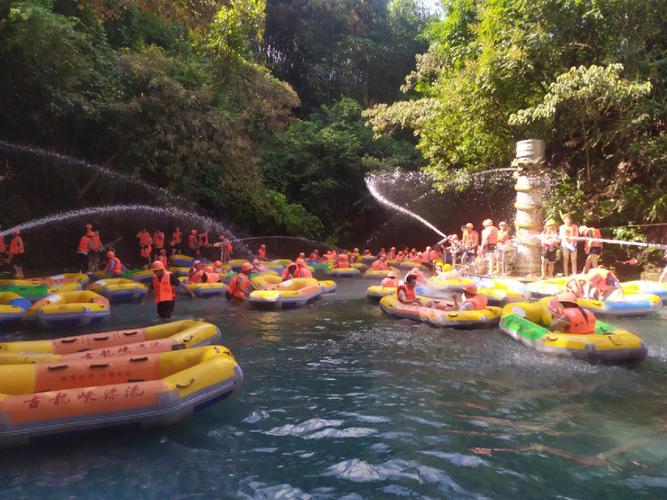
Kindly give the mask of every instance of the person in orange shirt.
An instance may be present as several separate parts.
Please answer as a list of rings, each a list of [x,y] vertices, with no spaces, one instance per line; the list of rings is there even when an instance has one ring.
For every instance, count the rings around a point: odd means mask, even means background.
[[[577,247],[578,227],[574,224],[570,214],[566,214],[563,218],[564,224],[560,226],[559,233],[561,240],[561,246],[563,261],[564,276],[569,276],[571,270],[571,274],[577,274]],[[571,262],[571,269],[568,267]]]
[[[387,275],[382,281],[380,285],[381,286],[387,288],[397,288],[400,284],[399,280],[398,280],[395,272],[391,271],[387,274]]]
[[[593,313],[585,310],[578,306],[577,301],[577,296],[570,292],[563,292],[557,296],[550,307],[554,316],[553,320],[550,327],[552,331],[559,331],[572,334],[594,334],[597,320]]]
[[[372,270],[386,270],[390,269],[390,267],[387,261],[385,256],[381,256],[373,262],[371,266]]]
[[[80,273],[89,272],[91,271],[91,253],[93,252],[94,240],[93,226],[90,224],[85,224],[85,234],[80,237],[77,249],[77,254],[80,260],[79,271]]]
[[[267,252],[266,245],[264,244],[260,244],[260,245],[257,252],[257,258],[263,261],[267,261]]]
[[[226,295],[227,300],[230,300],[234,298],[240,300],[246,300],[252,290],[252,287],[249,276],[253,269],[252,264],[248,263],[244,263],[241,268],[240,272],[235,275],[227,286]]]
[[[23,258],[25,251],[24,241],[22,239],[20,230],[15,230],[9,245],[8,258],[9,262],[13,265],[15,272],[15,277],[18,279],[24,279],[23,266]]]
[[[191,257],[199,257],[199,240],[196,228],[195,230],[193,228],[188,236],[188,249]]]
[[[474,261],[477,251],[479,244],[479,234],[474,228],[473,223],[467,223],[465,227],[465,231],[463,235],[462,241],[465,251],[462,263],[470,263]]]

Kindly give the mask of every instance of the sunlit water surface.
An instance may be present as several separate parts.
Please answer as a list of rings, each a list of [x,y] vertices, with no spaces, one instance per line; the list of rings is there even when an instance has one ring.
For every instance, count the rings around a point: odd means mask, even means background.
[[[99,437],[1,451],[2,498],[188,498],[192,497],[313,498],[489,497],[654,498],[667,496],[667,311],[649,318],[616,321],[641,335],[649,347],[649,358],[638,368],[600,366],[534,353],[498,331],[448,331],[390,318],[365,299],[366,281],[339,281],[339,292],[299,311],[263,312],[228,305],[223,299],[177,301],[177,318],[198,317],[215,323],[247,375],[240,394],[172,427],[148,430],[139,434],[100,433]],[[155,321],[153,304],[114,306],[109,329],[144,325]],[[34,337],[36,333],[16,332],[8,338]]]

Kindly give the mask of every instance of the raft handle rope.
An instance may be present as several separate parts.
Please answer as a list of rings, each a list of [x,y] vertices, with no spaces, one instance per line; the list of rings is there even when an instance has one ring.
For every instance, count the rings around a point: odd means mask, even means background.
[[[144,357],[134,358],[130,358],[130,360],[129,361],[133,363],[136,362],[143,362],[148,361],[148,357],[146,356],[142,356]]]
[[[176,386],[178,389],[185,389],[189,387],[195,383],[195,378],[191,378],[191,379],[188,383],[184,385],[180,384],[177,383]]]
[[[109,339],[109,336],[105,336],[107,337],[94,337],[93,340],[96,341],[105,341]]]
[[[62,338],[61,343],[66,344],[73,343],[77,342],[78,338],[74,337],[76,338],[67,339],[63,339]]]
[[[101,363],[99,364],[91,364],[89,367],[92,369],[97,369],[110,367],[108,363]]]
[[[62,364],[64,365],[49,366],[48,369],[50,371],[57,371],[59,370],[66,369],[70,366],[67,364]]]
[[[138,334],[138,331],[132,331],[130,332],[124,332],[123,334],[126,336],[133,336]]]

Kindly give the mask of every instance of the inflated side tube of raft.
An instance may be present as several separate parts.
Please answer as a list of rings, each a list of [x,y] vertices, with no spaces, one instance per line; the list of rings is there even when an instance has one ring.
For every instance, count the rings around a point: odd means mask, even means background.
[[[137,355],[170,351],[186,348],[220,344],[221,340],[220,330],[214,325],[200,320],[183,320],[141,328],[109,331],[45,340],[5,342],[0,343],[0,364],[14,364],[63,361],[68,359],[81,360],[91,360],[128,355]]]
[[[108,299],[92,291],[69,291],[50,295],[34,303],[25,314],[24,319],[37,322],[41,327],[54,327],[59,328],[89,326],[97,324],[110,317],[110,305]]]
[[[332,277],[352,278],[361,276],[361,271],[358,269],[350,267],[351,268],[338,268],[330,267],[323,273],[327,276]]]
[[[380,299],[380,305],[383,311],[388,314],[398,318],[410,319],[418,322],[422,322],[437,327],[460,328],[470,329],[483,328],[491,328],[497,326],[499,322],[502,310],[501,308],[491,306],[482,310],[454,311],[444,311],[436,308],[414,305],[408,305],[400,303],[396,295],[390,295]],[[420,297],[422,301],[427,302],[428,298]]]
[[[561,332],[553,332],[548,328],[553,318],[544,300],[536,303],[521,302],[509,304],[503,308],[503,313],[500,323],[500,329],[511,337],[529,347],[538,351],[560,356],[574,357],[595,362],[635,362],[643,360],[647,354],[647,350],[640,338],[634,334],[600,321],[596,323],[595,333],[589,334],[572,334]]]
[[[102,432],[115,428],[160,426],[172,424],[227,397],[240,388],[243,378],[243,372],[230,352],[223,346],[211,346],[161,353],[119,357],[105,360],[81,361],[68,360],[64,362],[0,366],[0,446],[28,444],[35,439],[81,431],[98,430]]]
[[[667,302],[667,283],[663,283],[655,281],[641,280],[634,281],[624,282],[620,284],[625,293],[640,293],[657,295],[664,303]]]
[[[381,280],[386,277],[391,273],[398,277],[399,273],[398,269],[369,269],[365,271],[362,277],[366,279],[370,279]]]
[[[396,294],[398,288],[394,287],[385,287],[378,285],[374,285],[367,288],[367,298],[374,301],[378,301],[384,297],[391,295]]]
[[[89,285],[88,289],[105,297],[112,302],[137,302],[142,300],[148,291],[146,286],[136,281],[123,278],[111,278],[96,281]]]
[[[316,279],[308,278],[297,278],[276,284],[274,289],[256,290],[250,293],[248,300],[252,306],[260,308],[268,308],[291,309],[303,306],[316,300],[322,295],[323,291],[319,283]]]

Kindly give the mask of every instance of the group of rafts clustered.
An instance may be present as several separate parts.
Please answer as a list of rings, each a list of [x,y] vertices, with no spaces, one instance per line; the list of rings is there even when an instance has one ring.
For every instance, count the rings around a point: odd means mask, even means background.
[[[217,326],[198,320],[181,320],[143,328],[69,336],[47,340],[26,340],[0,343],[0,446],[17,445],[60,434],[105,428],[170,424],[229,396],[239,388],[244,374],[229,350],[221,345],[221,334]],[[443,279],[442,275],[426,278],[430,270],[411,262],[391,263],[395,268],[380,270],[369,268],[376,257],[365,255],[361,261],[343,269],[323,262],[307,261],[311,271],[330,277],[361,277],[378,280],[407,268],[421,267],[422,280],[416,289],[419,295],[434,297],[459,293],[471,282],[487,297],[489,306],[482,310],[455,311],[398,302],[395,287],[369,286],[367,296],[379,302],[384,312],[398,318],[406,318],[438,327],[482,329],[499,325],[501,330],[531,348],[551,354],[571,356],[595,362],[639,362],[648,352],[638,336],[599,320],[593,334],[575,334],[552,331],[549,301],[568,281],[562,278],[526,284],[514,279],[463,278]],[[152,274],[150,270],[130,273],[124,278],[108,279],[92,274],[70,274],[22,280],[0,280],[0,330],[9,332],[17,323],[30,322],[41,327],[67,329],[94,327],[110,316],[110,302],[143,301]],[[254,290],[247,299],[251,306],[290,309],[309,304],[324,294],[336,291],[336,282],[301,277],[281,283],[280,272],[293,261],[283,259],[264,263],[265,272],[250,275]],[[579,306],[601,316],[650,314],[667,302],[667,284],[645,281],[623,283],[624,296],[603,301],[579,299]],[[233,260],[226,264],[221,282],[188,285],[197,297],[220,297],[226,291],[226,284],[246,261]],[[175,254],[170,271],[184,276],[192,265],[192,258]]]

